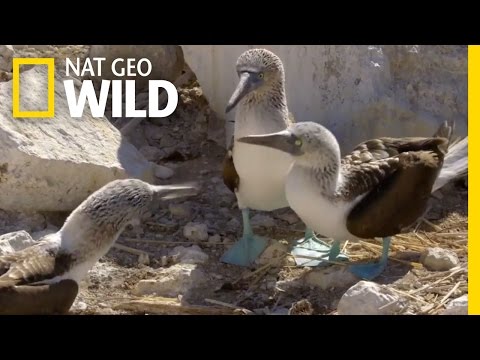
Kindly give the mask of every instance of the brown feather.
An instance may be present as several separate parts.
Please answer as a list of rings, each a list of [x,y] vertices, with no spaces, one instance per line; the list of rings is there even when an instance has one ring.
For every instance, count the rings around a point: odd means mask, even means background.
[[[63,253],[57,253],[57,249],[55,244],[51,244],[47,242],[43,242],[15,253],[6,255],[0,257],[0,287],[19,285],[24,285],[56,277],[68,271],[73,261],[72,255]]]
[[[60,314],[68,312],[78,293],[78,284],[72,280],[63,280],[57,283],[49,285],[30,285],[35,282],[53,278],[66,272],[70,267],[73,259],[70,255],[56,252],[56,245],[44,241],[12,254],[8,254],[0,257],[0,315],[25,314]]]
[[[57,283],[49,285],[33,286],[0,286],[0,315],[36,315],[59,314],[63,314],[67,313],[74,301],[78,293],[78,284],[72,280],[63,280]]]
[[[442,138],[382,138],[367,141],[356,147],[354,151],[342,159],[342,176],[346,179],[344,187],[339,190],[339,195],[348,199],[353,199],[376,188],[376,187],[403,167],[400,155],[408,152],[419,151],[433,152],[440,155],[443,163],[444,152],[443,149],[448,140]]]
[[[352,234],[361,238],[387,237],[400,233],[402,229],[412,224],[423,214],[426,209],[433,185],[442,165],[443,157],[437,153],[417,151],[400,154],[400,167],[392,176],[388,177],[362,200],[350,213],[347,219],[347,228]]]
[[[446,149],[448,145],[448,139],[441,137],[433,138],[383,138],[364,142],[342,160],[344,175],[348,179],[345,191],[351,199],[365,192],[369,192],[352,210],[347,219],[347,228],[353,235],[363,238],[383,237],[395,235],[404,228],[412,224],[424,213],[434,183],[442,167]]]
[[[235,167],[233,160],[233,151],[234,139],[232,136],[232,140],[229,149],[228,149],[223,161],[223,177],[224,183],[231,191],[235,193],[238,188],[240,179]]]
[[[359,196],[375,189],[379,184],[397,171],[399,167],[399,160],[398,156],[383,159],[364,162],[350,166],[350,164],[345,164],[342,168],[342,175],[345,181],[342,187],[338,190],[337,195],[343,199],[348,200],[352,200]]]

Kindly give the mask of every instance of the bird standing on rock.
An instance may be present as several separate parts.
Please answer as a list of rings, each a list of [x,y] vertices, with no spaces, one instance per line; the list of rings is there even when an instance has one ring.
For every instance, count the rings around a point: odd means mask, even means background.
[[[41,239],[37,244],[15,253],[0,256],[0,314],[42,314],[65,313],[69,310],[78,293],[78,285],[97,261],[107,253],[127,225],[139,222],[143,217],[154,212],[162,200],[194,195],[197,189],[190,185],[152,185],[137,179],[124,179],[110,182],[92,194],[71,213],[60,230]]]
[[[422,138],[418,137],[373,139],[360,144],[348,155],[342,158],[338,142],[332,133],[321,125],[311,122],[296,123],[285,130],[269,134],[248,136],[237,139],[238,143],[258,145],[277,150],[292,157],[293,163],[286,178],[285,192],[289,205],[305,223],[310,228],[325,236],[336,239],[330,250],[330,260],[335,260],[340,250],[339,242],[347,240],[355,241],[360,239],[383,238],[383,250],[380,262],[371,264],[362,264],[349,266],[350,271],[362,278],[371,280],[381,274],[387,262],[391,236],[398,234],[405,228],[414,223],[425,211],[431,193],[439,176],[445,181],[445,174],[440,174],[450,140],[443,137]],[[452,132],[438,130],[438,134]],[[456,159],[456,154],[451,154],[451,159]],[[446,122],[441,127],[450,127]],[[456,177],[455,173],[447,176]]]
[[[250,49],[241,54],[237,61],[236,68],[239,78],[239,82],[226,107],[226,113],[237,107],[235,116],[234,137],[231,147],[225,158],[223,171],[224,183],[236,194],[238,205],[242,212],[243,224],[243,236],[231,249],[224,254],[221,260],[226,263],[243,266],[250,266],[266,247],[267,241],[253,233],[249,218],[249,209],[271,211],[289,206],[285,193],[285,179],[293,159],[287,154],[269,148],[238,142],[240,137],[270,133],[284,130],[294,122],[288,110],[285,86],[285,72],[281,59],[269,50],[263,49]],[[325,252],[329,250],[328,246],[314,236],[313,232],[307,229],[304,238],[297,241],[299,245]]]

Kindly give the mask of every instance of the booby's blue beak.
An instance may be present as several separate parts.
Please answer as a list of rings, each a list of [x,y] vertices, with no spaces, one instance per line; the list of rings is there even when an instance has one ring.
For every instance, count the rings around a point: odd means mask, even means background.
[[[226,113],[230,112],[247,94],[256,89],[262,84],[262,80],[257,73],[245,71],[240,74],[240,80],[226,107]]]
[[[288,130],[284,130],[276,133],[260,135],[253,135],[240,138],[236,141],[244,143],[268,147],[282,151],[295,156],[301,155],[303,154],[302,147],[302,141],[296,136]]]

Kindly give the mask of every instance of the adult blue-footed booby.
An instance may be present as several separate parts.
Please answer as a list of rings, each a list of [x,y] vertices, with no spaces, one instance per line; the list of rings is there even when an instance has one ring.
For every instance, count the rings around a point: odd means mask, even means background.
[[[224,254],[221,260],[227,263],[243,266],[249,266],[265,248],[267,243],[265,239],[254,234],[249,221],[249,209],[265,211],[271,211],[289,206],[285,194],[285,177],[292,163],[291,157],[284,153],[268,148],[239,143],[237,139],[246,136],[277,132],[285,129],[294,121],[288,111],[285,84],[285,74],[283,64],[279,57],[270,51],[263,49],[250,49],[241,54],[236,63],[236,69],[239,76],[239,82],[226,107],[226,113],[236,107],[234,134],[231,146],[224,161],[223,175],[225,184],[236,194],[238,205],[242,212],[243,224],[243,236],[231,249]],[[313,234],[307,231],[309,238],[313,238]]]
[[[288,203],[308,227],[325,236],[335,239],[331,252],[332,257],[339,253],[339,241],[366,239],[380,237],[384,239],[382,256],[379,263],[355,265],[350,266],[350,271],[362,278],[372,279],[379,275],[386,266],[391,237],[416,221],[424,212],[432,190],[442,168],[449,140],[443,137],[380,138],[367,141],[357,146],[352,153],[342,158],[338,142],[332,133],[321,125],[311,122],[293,124],[288,129],[270,134],[250,136],[237,139],[238,143],[261,145],[291,155],[294,162],[286,177],[285,190]]]
[[[146,215],[153,212],[161,200],[193,195],[195,188],[191,186],[173,185],[155,186],[136,179],[125,179],[111,182],[93,193],[71,213],[60,230],[56,233],[45,236],[36,244],[16,253],[0,256],[0,314],[51,314],[68,312],[78,293],[78,285],[97,261],[105,255],[127,225],[138,222]]]

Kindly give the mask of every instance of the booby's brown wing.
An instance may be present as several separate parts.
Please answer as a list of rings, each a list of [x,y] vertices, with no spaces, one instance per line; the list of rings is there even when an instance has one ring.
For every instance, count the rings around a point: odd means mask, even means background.
[[[56,276],[61,275],[67,271],[71,265],[72,259],[71,255],[67,254],[58,254],[56,246],[45,242],[42,242],[12,254],[5,255],[0,257],[0,288],[9,286],[24,285],[52,278]]]
[[[342,158],[341,163],[341,170],[344,180],[344,186],[340,191],[340,195],[345,198],[351,200],[374,189],[375,187],[402,167],[400,160],[400,154],[413,151],[427,151],[442,152],[446,140],[441,138],[423,138],[417,137],[395,138],[383,137],[385,138],[374,139],[366,141],[360,144],[349,154]]]
[[[67,313],[74,301],[78,293],[78,285],[74,280],[66,279],[54,284],[48,285],[31,286],[27,285],[13,286],[0,286],[0,315],[36,315],[59,314]]]
[[[410,225],[422,215],[425,210],[435,180],[442,166],[448,139],[438,137],[436,138],[382,138],[365,142],[359,145],[353,152],[342,159],[342,174],[344,178],[344,187],[341,191],[344,198],[353,199],[363,194],[368,193],[352,210],[347,218],[347,228],[352,234],[362,238],[385,237],[397,234],[405,227]]]
[[[69,310],[78,293],[78,284],[72,280],[63,280],[57,283],[49,285],[29,285],[35,282],[53,278],[64,273],[70,266],[72,259],[70,255],[58,254],[56,245],[45,242],[41,242],[18,252],[0,257],[0,314],[49,314],[64,313]]]
[[[342,166],[359,165],[359,164],[368,163],[377,160],[384,160],[404,152],[413,151],[441,150],[444,154],[448,149],[443,145],[448,144],[448,140],[441,137],[434,137],[430,138],[420,137],[409,137],[399,138],[381,137],[383,138],[374,139],[366,141],[360,144],[349,154],[342,158]]]
[[[238,188],[240,180],[233,161],[233,153],[234,139],[232,135],[231,143],[224,158],[223,163],[223,177],[224,183],[231,191],[235,193]]]

